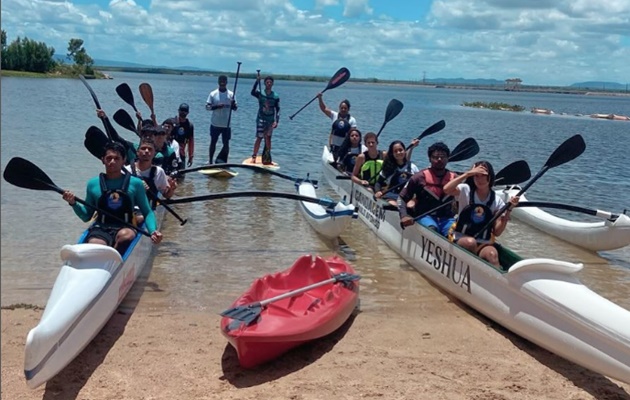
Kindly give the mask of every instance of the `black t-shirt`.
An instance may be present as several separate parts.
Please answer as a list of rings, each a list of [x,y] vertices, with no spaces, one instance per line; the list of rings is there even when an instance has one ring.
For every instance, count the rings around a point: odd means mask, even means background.
[[[176,119],[176,123],[172,131],[172,135],[176,141],[180,144],[180,149],[183,149],[185,145],[188,141],[194,137],[194,126],[192,122],[187,119],[183,121]]]

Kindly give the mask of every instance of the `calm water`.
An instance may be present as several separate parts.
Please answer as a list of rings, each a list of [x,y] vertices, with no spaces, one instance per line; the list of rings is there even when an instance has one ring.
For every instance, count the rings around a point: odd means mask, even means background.
[[[574,116],[578,114],[605,113],[630,114],[630,97],[596,97],[348,84],[326,93],[325,100],[332,109],[345,97],[351,100],[353,114],[363,132],[380,129],[388,101],[395,97],[406,105],[402,113],[386,127],[380,138],[383,148],[393,139],[409,140],[440,119],[447,121],[447,129],[424,140],[413,156],[420,167],[427,166],[426,147],[440,139],[452,147],[467,137],[474,137],[481,146],[480,158],[491,160],[497,170],[517,159],[526,159],[536,174],[559,143],[580,132],[588,143],[585,153],[574,161],[546,173],[529,191],[530,199],[554,201],[618,212],[630,207],[630,164],[626,155],[630,146],[630,123]],[[165,238],[151,267],[145,268],[145,279],[135,286],[131,297],[142,298],[141,307],[157,308],[222,310],[257,276],[288,267],[299,255],[306,253],[332,255],[339,246],[317,236],[300,214],[296,203],[287,200],[248,198],[187,204],[175,207],[190,222],[182,227],[169,215],[161,228]],[[88,91],[79,80],[2,78],[2,167],[14,156],[26,157],[45,171],[58,186],[83,194],[86,180],[102,171],[102,165],[83,148],[84,133],[91,124],[102,128]],[[44,305],[60,265],[59,251],[62,245],[75,242],[84,226],[57,193],[19,189],[1,180],[2,305],[23,302]],[[133,111],[113,90],[123,81],[133,88],[139,110],[149,114],[136,89],[141,82],[150,82],[154,91],[158,121],[174,115],[180,102],[188,102],[196,129],[195,165],[208,162],[210,113],[203,108],[209,91],[216,87],[216,77],[128,74],[116,73],[114,80],[89,81],[109,116],[119,108]],[[281,98],[282,120],[274,135],[274,160],[282,165],[282,172],[300,177],[308,174],[321,181],[319,160],[330,124],[314,103],[291,121],[287,118],[326,86],[322,83],[278,82],[274,85]],[[592,254],[540,233],[514,220],[501,240],[526,256],[551,257],[586,263],[581,278],[588,286],[630,310],[630,247],[615,251]],[[341,238],[356,251],[355,267],[363,276],[363,309],[383,310],[388,303],[417,297],[432,288],[357,220]],[[200,174],[189,174],[177,193],[181,196],[240,190],[270,190],[290,192],[295,189],[289,181],[241,169],[239,176],[229,181],[212,180]],[[233,136],[230,162],[239,162],[251,155],[254,136],[255,99],[249,95],[253,81],[240,78],[236,95],[240,108],[232,117]],[[567,115],[540,115],[471,109],[459,106],[464,101],[496,101],[550,109]],[[319,195],[335,195],[322,181]],[[131,140],[134,135],[120,127],[119,133]],[[471,162],[451,166],[463,171]],[[589,220],[583,215],[570,215],[574,219]]]

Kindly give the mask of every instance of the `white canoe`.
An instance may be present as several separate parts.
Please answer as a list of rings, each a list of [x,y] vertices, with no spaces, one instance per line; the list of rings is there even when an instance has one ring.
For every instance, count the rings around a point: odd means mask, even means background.
[[[328,239],[332,239],[336,238],[345,230],[351,219],[358,217],[354,206],[343,201],[338,202],[334,208],[328,208],[315,203],[300,201],[300,209],[302,213],[311,226],[320,234]],[[316,190],[313,184],[309,180],[296,182],[296,189],[299,195],[311,197],[316,197]]]
[[[549,259],[524,259],[504,248],[500,255],[506,270],[500,270],[450,242],[442,236],[417,224],[402,230],[398,213],[384,210],[381,202],[376,202],[370,192],[348,180],[335,179],[339,172],[329,165],[330,152],[324,147],[322,164],[326,178],[340,196],[347,196],[359,209],[359,218],[382,240],[428,279],[453,296],[520,336],[568,360],[606,376],[625,382],[630,384],[630,312],[590,290],[576,277],[583,265]]]
[[[622,214],[613,222],[606,220],[599,222],[577,222],[555,216],[536,207],[516,207],[511,213],[513,217],[546,233],[583,248],[594,251],[603,251],[616,249],[630,245],[630,216]],[[508,189],[495,189],[495,193],[505,201],[519,192],[518,187]],[[523,194],[520,198],[520,203],[528,200]]]
[[[152,254],[153,245],[149,237],[138,234],[123,256],[111,247],[94,244],[84,244],[64,245],[61,250],[61,258],[64,263],[55,282],[40,321],[28,334],[26,341],[24,372],[28,386],[33,389],[48,381],[66,367],[92,340],[100,331],[111,317],[134,283]],[[159,207],[156,216],[159,224],[164,215],[164,208]]]

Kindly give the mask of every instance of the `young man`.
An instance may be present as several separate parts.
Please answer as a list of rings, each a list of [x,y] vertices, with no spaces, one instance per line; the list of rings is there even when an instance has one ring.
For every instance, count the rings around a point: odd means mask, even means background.
[[[378,141],[377,134],[373,132],[368,132],[364,137],[365,144],[368,150],[356,157],[355,163],[351,178],[353,182],[366,187],[371,191],[372,191],[381,170],[383,162],[385,158],[385,152],[378,150]]]
[[[442,234],[443,236],[447,236],[450,228],[455,221],[453,207],[448,203],[451,198],[444,193],[444,186],[457,176],[446,168],[450,154],[450,150],[447,145],[441,142],[437,142],[428,148],[428,155],[431,166],[414,174],[400,193],[398,200],[398,205],[402,226],[408,226],[414,224],[414,218],[430,211],[432,212],[420,219],[419,223]],[[412,199],[414,200],[412,208],[412,215],[408,214],[407,205]]]
[[[237,104],[234,98],[234,93],[227,89],[228,77],[222,74],[218,79],[218,88],[209,93],[206,105],[206,109],[212,112],[210,130],[209,163],[212,164],[217,142],[220,135],[222,140],[222,148],[215,162],[218,163],[227,163],[229,154],[229,142],[231,138],[231,129],[229,125],[232,110],[237,111]]]
[[[155,154],[152,161],[153,165],[160,166],[164,171],[168,175],[176,171],[179,163],[176,154],[174,150],[167,141],[167,130],[163,124],[162,126],[157,127],[154,135],[155,149]]]
[[[87,184],[86,203],[101,208],[117,218],[97,212],[96,221],[89,230],[85,242],[112,246],[123,254],[136,235],[136,231],[122,224],[122,220],[132,224],[134,206],[138,206],[145,219],[146,226],[154,243],[160,243],[163,235],[158,231],[155,216],[149,204],[143,181],[139,178],[123,173],[123,168],[125,161],[125,150],[119,143],[109,142],[105,147],[105,154],[102,160],[105,167],[105,172],[89,180]],[[95,209],[76,202],[74,193],[65,190],[63,197],[72,207],[76,215],[85,222],[89,221],[94,213]]]
[[[189,113],[189,106],[185,103],[181,103],[178,110],[178,115],[175,119],[175,124],[172,133],[174,139],[178,142],[180,149],[180,158],[182,161],[182,169],[186,162],[186,148],[188,155],[188,167],[192,166],[194,154],[194,125],[187,117]]]
[[[263,164],[268,165],[272,164],[271,151],[271,138],[273,130],[278,126],[280,115],[279,97],[272,89],[274,82],[273,77],[267,76],[264,81],[265,87],[264,94],[257,89],[260,82],[260,73],[258,75],[251,92],[251,95],[257,98],[259,103],[259,108],[257,116],[256,135],[252,158],[252,163],[255,163],[260,144],[264,137],[265,143],[265,150],[263,151],[262,160]]]

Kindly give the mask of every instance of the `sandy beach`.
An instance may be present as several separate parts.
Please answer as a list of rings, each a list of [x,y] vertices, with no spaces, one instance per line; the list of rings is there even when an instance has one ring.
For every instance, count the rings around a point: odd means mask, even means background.
[[[62,372],[46,384],[34,390],[28,389],[23,376],[23,346],[28,331],[40,318],[42,309],[2,309],[2,399],[139,399],[365,399],[630,399],[630,385],[614,381],[564,360],[512,334],[433,288],[411,302],[403,293],[384,307],[373,307],[368,296],[379,296],[376,292],[362,295],[364,307],[339,330],[326,338],[294,350],[273,362],[253,370],[243,370],[238,365],[236,354],[219,331],[220,317],[212,312],[155,310],[141,304],[132,312],[117,312],[96,339]],[[417,273],[408,273],[415,279],[422,279]]]

